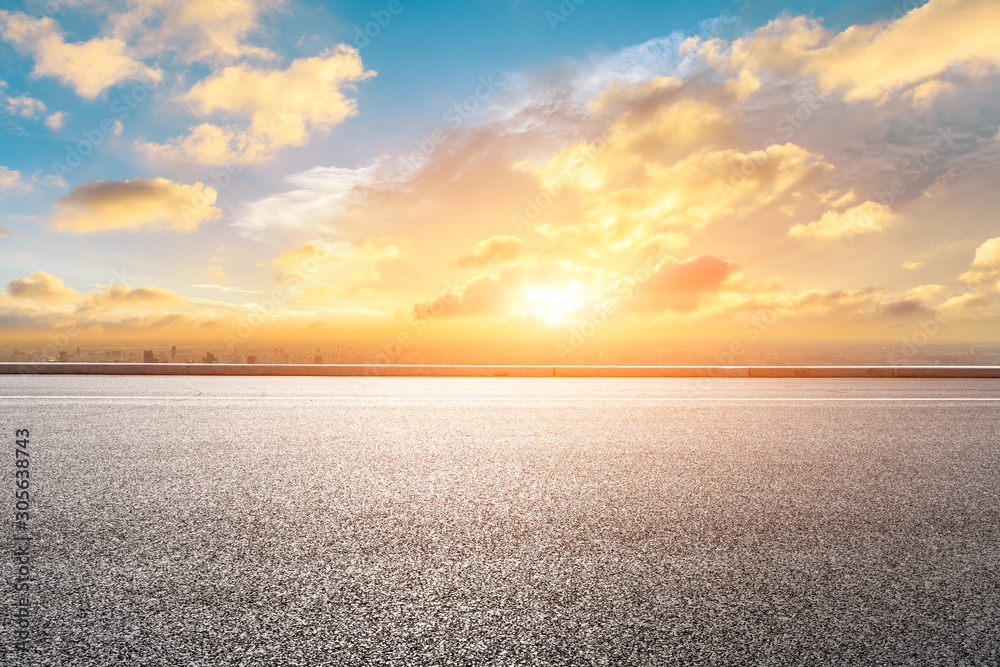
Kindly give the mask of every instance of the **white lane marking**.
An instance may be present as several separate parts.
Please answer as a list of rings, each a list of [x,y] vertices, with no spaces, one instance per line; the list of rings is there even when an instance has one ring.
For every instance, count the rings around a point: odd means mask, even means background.
[[[745,402],[791,401],[801,402],[824,401],[836,402],[853,401],[912,401],[931,402],[935,401],[990,402],[1000,401],[1000,397],[470,397],[456,396],[446,397],[436,396],[432,397],[332,396],[137,396],[75,396],[71,395],[29,396],[0,396],[0,400],[33,400],[38,399],[61,400],[169,400],[282,401],[286,400],[303,401],[470,401],[541,402],[561,402],[572,401],[585,402],[618,401],[690,402],[694,401],[717,402],[722,401]]]

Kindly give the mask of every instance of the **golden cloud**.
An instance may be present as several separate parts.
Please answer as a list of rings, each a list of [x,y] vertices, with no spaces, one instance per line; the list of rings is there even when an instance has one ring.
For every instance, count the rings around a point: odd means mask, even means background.
[[[606,297],[610,301],[615,301],[629,311],[666,311],[691,312],[697,308],[705,296],[719,292],[731,276],[738,270],[735,264],[717,257],[706,255],[692,258],[680,262],[672,258],[660,262],[646,280],[627,278],[620,281],[609,290]]]
[[[449,292],[442,294],[434,299],[420,302],[414,305],[412,312],[414,319],[428,319],[434,317],[460,317],[476,315],[501,316],[507,313],[514,295],[510,285],[499,277],[491,274],[484,274],[475,277],[468,282],[460,293]]]
[[[659,104],[655,100],[643,100],[635,109],[623,112],[608,129],[607,136],[600,145],[584,141],[567,148],[552,158],[536,172],[543,186],[551,190],[563,185],[582,190],[595,190],[614,180],[623,180],[636,174],[648,160],[666,161],[690,154],[692,150],[715,145],[734,122],[732,114],[712,102],[694,99],[682,99]],[[617,83],[597,97],[594,106],[600,109],[618,108],[627,103],[636,103],[637,91]],[[659,88],[639,88],[644,92],[659,91]]]
[[[81,43],[66,43],[58,23],[48,17],[36,19],[21,12],[11,12],[0,10],[0,32],[5,40],[14,44],[19,50],[31,53],[35,57],[34,75],[52,77],[73,88],[78,95],[86,99],[94,99],[108,88],[126,81],[142,81],[159,82],[163,74],[157,69],[149,67],[131,55],[125,41],[109,37],[95,38]]]
[[[401,252],[398,246],[392,239],[385,237],[365,238],[358,247],[358,251],[362,257],[370,261],[377,262],[391,261],[397,259],[401,256]]]
[[[980,63],[1000,64],[1000,40],[995,39],[1000,27],[1000,6],[993,0],[932,0],[887,24],[855,25],[835,34],[824,29],[817,20],[803,17],[782,17],[757,30],[749,37],[734,41],[729,54],[721,54],[717,39],[694,46],[716,63],[725,63],[732,67],[770,67],[811,76],[825,91],[842,91],[848,101],[879,100],[892,91],[932,79],[950,67]],[[932,85],[913,95],[914,102],[921,104],[944,90],[944,86]]]
[[[24,299],[51,304],[71,303],[77,301],[81,295],[75,290],[66,286],[63,280],[44,271],[36,271],[26,278],[11,281],[6,288],[7,295],[15,299]]]
[[[298,286],[303,301],[329,305],[330,301],[352,299],[356,302],[366,302],[370,305],[391,296],[386,291],[387,284],[392,283],[396,289],[406,289],[412,280],[410,270],[402,260],[403,254],[398,245],[406,241],[405,237],[368,237],[355,244],[314,240],[288,250],[271,261],[282,270],[276,277],[277,282]],[[373,313],[379,309],[368,307]]]
[[[351,249],[348,244],[314,240],[285,251],[279,256],[272,260],[272,264],[281,267],[282,271],[276,278],[276,282],[300,281],[315,273],[320,265],[344,256]]]
[[[1000,274],[1000,236],[987,240],[976,249],[974,259],[968,271],[961,275],[959,279],[965,283],[973,283]]]
[[[193,231],[203,224],[222,218],[222,210],[216,206],[216,190],[199,182],[192,185],[178,184],[162,178],[121,181],[97,181],[77,186],[66,196],[56,200],[57,210],[53,218],[56,229],[80,234],[111,231],[137,231],[143,229],[162,229],[185,232]]]
[[[857,325],[869,323],[910,321],[917,318],[932,316],[931,312],[923,305],[917,295],[909,294],[903,299],[893,301],[885,298],[885,291],[875,287],[867,287],[855,290],[841,289],[836,290],[814,289],[796,295],[788,300],[787,309],[788,316],[796,316],[807,321]]]
[[[470,253],[463,255],[457,260],[456,265],[460,267],[480,267],[492,263],[508,262],[517,259],[521,253],[524,243],[523,239],[512,235],[503,235],[489,238],[481,241],[476,244]]]
[[[911,99],[916,106],[927,107],[940,95],[954,91],[957,86],[953,83],[937,80],[930,80],[915,87],[906,94]]]
[[[588,103],[588,107],[595,115],[611,114],[616,116],[636,106],[650,102],[659,102],[673,97],[683,87],[683,80],[675,77],[653,77],[644,81],[636,82],[624,82],[619,79],[613,81],[592,100]]]
[[[914,299],[920,301],[926,301],[931,300],[940,296],[946,291],[946,287],[938,284],[927,284],[912,288],[906,292],[905,299]]]
[[[980,292],[968,292],[963,294],[954,296],[937,306],[937,309],[945,312],[952,316],[969,314],[970,312],[981,311],[987,308],[991,302],[987,296]]]
[[[140,147],[153,159],[217,165],[232,163],[255,163],[271,159],[275,152],[283,147],[304,145],[312,132],[324,132],[357,113],[356,101],[344,95],[355,83],[374,76],[376,72],[364,70],[358,51],[343,44],[314,57],[295,59],[286,70],[261,69],[244,64],[224,68],[194,85],[183,98],[195,112],[204,116],[215,114],[249,120],[249,128],[207,123],[191,128],[189,134],[165,144],[139,143]]]
[[[558,227],[546,225],[539,230],[555,238],[562,236],[561,247],[569,243],[598,245],[605,248],[641,247],[660,234],[671,234],[669,246],[677,247],[684,242],[687,231],[702,228],[714,222],[747,216],[768,207],[775,208],[783,206],[793,211],[807,201],[802,196],[817,179],[833,168],[821,157],[793,144],[777,144],[760,151],[743,152],[732,149],[698,151],[672,163],[650,162],[609,152],[594,159],[583,169],[592,170],[597,164],[604,173],[615,176],[615,182],[603,183],[583,198],[584,222]]]
[[[422,319],[477,316],[494,317],[506,317],[528,312],[532,307],[530,293],[535,292],[564,292],[575,282],[593,283],[595,272],[565,260],[556,261],[536,256],[527,256],[504,268],[497,274],[482,274],[474,277],[461,288],[456,287],[432,299],[420,301],[413,306],[411,313],[414,318]],[[543,318],[547,313],[535,313]]]
[[[188,298],[180,295],[170,290],[148,286],[139,288],[133,288],[129,285],[111,285],[87,295],[79,304],[77,308],[78,312],[96,312],[122,309],[139,310],[162,310],[190,306],[191,302]]]
[[[876,202],[868,201],[844,211],[829,211],[823,214],[820,220],[806,224],[797,224],[789,229],[788,235],[797,238],[836,239],[843,238],[852,238],[854,235],[881,231],[898,219],[887,206]]]
[[[247,44],[245,38],[260,27],[260,14],[280,8],[284,3],[279,0],[135,0],[129,3],[129,10],[113,17],[115,35],[130,40],[138,38],[137,50],[144,54],[153,55],[166,51],[176,51],[185,62],[222,63],[245,57],[267,59],[274,58],[274,53],[268,49]]]

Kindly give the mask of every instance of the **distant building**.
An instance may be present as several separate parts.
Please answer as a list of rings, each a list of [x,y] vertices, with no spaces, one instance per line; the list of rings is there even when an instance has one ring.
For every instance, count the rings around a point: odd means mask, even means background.
[[[157,361],[153,350],[144,350],[143,355],[143,363],[156,363]]]
[[[172,363],[176,363],[177,351],[177,350],[176,346],[172,346],[171,349],[170,358],[170,362]]]
[[[316,355],[314,359],[314,364],[323,364],[323,357],[319,355]]]
[[[218,362],[217,357],[211,352],[206,352],[202,360],[202,363],[209,364],[213,364]]]
[[[67,354],[65,351],[60,351],[59,356],[58,358],[59,362],[66,362],[68,361]]]
[[[256,362],[256,356],[254,355],[250,355],[248,356],[247,357],[247,364],[255,364]]]

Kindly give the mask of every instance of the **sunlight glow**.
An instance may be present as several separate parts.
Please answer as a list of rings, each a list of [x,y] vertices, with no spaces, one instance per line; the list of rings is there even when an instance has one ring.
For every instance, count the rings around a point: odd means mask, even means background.
[[[527,288],[525,296],[531,306],[529,311],[544,321],[547,326],[559,326],[567,323],[567,316],[581,306],[582,302],[580,294],[581,285],[575,281],[568,286],[561,288]]]

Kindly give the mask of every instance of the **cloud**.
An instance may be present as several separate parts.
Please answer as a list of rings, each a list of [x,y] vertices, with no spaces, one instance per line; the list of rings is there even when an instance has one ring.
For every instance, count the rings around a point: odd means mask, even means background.
[[[364,70],[358,51],[343,44],[314,57],[296,59],[284,70],[256,68],[244,63],[222,69],[194,85],[182,99],[198,114],[203,116],[218,115],[249,120],[249,127],[206,123],[190,128],[189,134],[163,144],[140,142],[139,146],[153,159],[171,162],[193,162],[209,165],[222,165],[230,163],[255,163],[271,159],[280,148],[305,145],[312,132],[324,132],[357,113],[356,101],[344,94],[357,82],[374,76],[376,72]]]
[[[0,191],[7,190],[13,190],[30,191],[32,186],[23,180],[19,171],[10,169],[0,165]]]
[[[590,105],[592,111],[598,114],[630,104],[636,108],[622,112],[609,128],[601,145],[584,141],[565,149],[539,169],[537,173],[544,187],[552,189],[561,183],[578,189],[593,190],[606,186],[613,180],[626,180],[642,168],[644,161],[670,162],[690,154],[696,149],[704,149],[717,144],[734,122],[733,115],[715,103],[693,99],[658,99],[664,89],[675,97],[679,94],[672,85],[664,88],[637,84],[626,86],[616,82]],[[643,93],[652,97],[637,99]]]
[[[946,290],[946,286],[935,284],[922,285],[912,288],[906,292],[905,299],[913,299],[919,301],[927,301],[935,298],[943,294]]]
[[[831,290],[822,288],[808,290],[787,299],[785,311],[787,317],[825,325],[838,324],[861,325],[881,322],[891,324],[927,317],[933,314],[921,302],[921,297],[933,291],[933,285],[914,293],[909,293],[901,300],[891,300],[886,298],[885,290],[870,286],[854,290],[846,289]]]
[[[315,273],[320,264],[326,263],[344,255],[349,249],[349,245],[344,243],[335,243],[318,240],[313,240],[291,249],[286,250],[271,262],[282,269],[281,273],[275,278],[277,282],[299,281],[311,274]]]
[[[45,125],[50,129],[54,131],[61,130],[68,115],[66,112],[58,111],[48,116],[45,121]],[[121,121],[115,121],[119,123]]]
[[[876,202],[868,201],[841,212],[831,211],[824,213],[820,220],[806,224],[796,224],[788,230],[788,235],[797,238],[836,239],[843,238],[852,238],[854,235],[881,231],[899,218],[886,206]]]
[[[380,308],[389,295],[386,288],[405,288],[407,281],[412,280],[409,267],[402,260],[405,252],[398,246],[405,238],[368,237],[355,244],[314,240],[287,250],[271,262],[282,270],[275,278],[276,282],[294,286],[293,291],[300,290],[303,300],[326,303],[335,300],[354,300],[362,303],[370,310]]]
[[[415,319],[452,318],[477,316],[497,318],[505,318],[531,312],[533,308],[541,307],[540,312],[533,313],[544,320],[551,317],[552,300],[537,304],[531,294],[558,294],[566,297],[574,285],[593,277],[592,272],[567,261],[557,261],[533,256],[523,258],[505,267],[497,274],[482,274],[474,277],[462,286],[456,285],[436,298],[418,301],[411,310],[411,314]],[[555,306],[563,309],[567,315],[573,308],[568,304],[562,303]]]
[[[902,264],[902,268],[906,270],[917,270],[925,266],[927,262],[917,261],[907,261]]]
[[[521,254],[524,243],[523,239],[512,235],[503,235],[489,238],[477,243],[471,252],[461,256],[455,264],[460,267],[480,267],[492,263],[502,263],[514,260]]]
[[[357,249],[358,254],[365,259],[370,261],[377,262],[395,260],[401,256],[401,250],[392,239],[384,237],[378,237],[376,238],[367,238],[363,240]]]
[[[18,236],[16,234],[0,224],[0,239],[7,238],[12,238]]]
[[[483,274],[475,277],[468,282],[460,293],[447,292],[434,299],[419,302],[413,306],[412,316],[418,320],[436,317],[460,317],[476,315],[486,315],[499,316],[505,314],[511,300],[512,296],[503,279],[491,274]]]
[[[880,106],[846,103],[837,95],[798,97],[813,72],[794,60],[799,54],[825,48],[837,35],[821,28],[815,46],[806,20],[784,45],[792,54],[757,52],[759,58],[734,64],[732,48],[719,42],[717,56],[730,62],[709,67],[707,50],[678,55],[677,39],[602,60],[592,75],[587,63],[566,63],[542,77],[519,76],[524,88],[504,89],[457,128],[441,124],[444,139],[409,171],[395,171],[415,144],[359,168],[317,167],[270,186],[230,216],[238,234],[273,243],[275,261],[255,265],[278,276],[293,311],[316,321],[363,300],[378,312],[448,317],[455,332],[515,321],[552,327],[567,309],[620,299],[626,315],[608,326],[638,332],[665,325],[664,332],[731,335],[756,308],[773,307],[803,332],[820,333],[829,322],[892,324],[925,312],[926,305],[948,298],[934,285],[917,284],[898,268],[908,258],[922,258],[938,242],[923,235],[932,225],[953,238],[987,238],[975,216],[955,215],[955,228],[945,231],[934,216],[914,214],[927,201],[920,189],[932,179],[949,192],[965,172],[955,166],[966,136],[978,138],[977,159],[997,125],[986,113],[997,78],[972,79],[953,70],[892,87]],[[307,97],[297,96],[331,55],[263,63],[268,53],[243,51],[249,31],[236,39],[236,49],[200,50],[203,36],[193,24],[188,35],[163,30],[164,43],[128,41],[137,54],[188,46],[175,57],[209,63],[211,74],[177,98],[193,111],[186,130],[139,141],[153,159],[201,164],[250,163],[272,158],[281,147],[310,141],[356,112],[349,87],[366,76],[359,58],[345,49],[339,71]],[[885,209],[873,201],[896,178],[905,179],[905,159],[923,156],[923,142],[936,127],[956,127],[956,143]],[[167,14],[190,3],[147,0],[152,12],[142,23],[152,33],[168,22]],[[801,238],[840,239],[865,232],[869,253],[842,244],[804,243]],[[225,280],[219,251],[206,262],[218,240],[200,257],[212,284]],[[844,276],[868,275],[883,288],[842,289]],[[934,265],[958,275],[969,263],[936,256]],[[655,246],[655,259],[641,279],[630,271]],[[332,88],[334,104],[312,108]],[[792,296],[777,309],[779,284]],[[968,98],[971,82],[981,85],[980,97]],[[288,127],[268,128],[268,113]],[[613,287],[634,291],[623,301]],[[905,214],[907,225],[890,226]],[[262,126],[273,134],[258,140]]]
[[[745,132],[748,121],[742,94],[731,78],[698,71],[688,80],[662,76],[636,82],[614,80],[586,105],[587,116],[579,133],[593,137],[572,142],[538,164],[532,171],[545,195],[560,198],[559,206],[545,211],[532,228],[548,237],[552,252],[586,251],[595,257],[646,246],[652,238],[659,239],[663,250],[676,249],[712,226],[761,217],[776,221],[797,216],[813,215],[821,195],[815,185],[834,171],[834,166],[820,153],[791,142],[781,143]],[[515,231],[526,232],[531,226],[522,223]],[[759,150],[733,147],[759,145]],[[566,122],[552,117],[551,123]]]
[[[961,275],[959,280],[965,283],[974,283],[1000,274],[1000,237],[995,237],[984,242],[976,249],[974,259],[970,266],[968,271]]]
[[[936,98],[945,93],[951,93],[956,89],[956,85],[950,82],[937,80],[930,80],[915,87],[906,94],[913,101],[914,105],[922,107],[928,107]]]
[[[263,14],[276,10],[285,5],[282,0],[141,0],[131,2],[129,10],[113,17],[114,35],[131,42],[135,40],[137,51],[150,57],[169,51],[176,52],[185,63],[199,62],[217,65],[243,58],[273,59],[276,55],[268,49],[246,43],[246,37],[260,29],[260,19]]]
[[[333,167],[317,167],[284,179],[293,189],[250,202],[235,212],[232,224],[243,235],[258,241],[272,240],[275,235],[290,231],[316,233],[328,230],[333,222],[343,216],[347,216],[360,190],[375,181],[378,168],[377,164],[353,169]]]
[[[74,302],[80,298],[80,294],[75,290],[66,286],[63,280],[43,271],[33,272],[29,277],[12,281],[6,286],[6,294],[15,299],[21,299],[32,300],[49,304],[58,304]]]
[[[705,295],[718,292],[737,269],[734,263],[708,255],[690,258],[682,262],[670,259],[661,262],[649,278],[644,280],[625,279],[614,286],[609,293],[627,295],[624,305],[629,311],[694,311]]]
[[[584,221],[561,226],[545,225],[538,228],[564,248],[568,246],[640,247],[659,234],[685,234],[712,224],[747,216],[769,209],[786,214],[809,202],[804,196],[816,180],[833,169],[822,157],[793,144],[772,145],[763,150],[744,152],[733,149],[701,149],[676,160],[668,159],[663,163],[631,154],[617,152],[611,139],[609,147],[588,162],[563,172],[563,181],[586,192],[580,214]],[[542,168],[541,178],[544,182],[550,164]]]
[[[19,115],[24,118],[32,119],[46,112],[46,105],[40,100],[35,99],[25,95],[14,97],[8,97],[6,101],[7,112],[12,115]]]
[[[937,306],[937,309],[945,312],[952,316],[966,314],[977,311],[981,311],[987,308],[991,304],[991,300],[981,292],[968,292],[963,294],[954,296]]]
[[[223,268],[222,263],[223,260],[222,253],[225,249],[224,244],[216,249],[209,261],[209,265],[205,268],[205,272],[211,279],[219,281],[228,281],[230,278]]]
[[[23,52],[31,53],[35,60],[33,75],[52,77],[73,88],[78,95],[86,99],[95,99],[108,88],[127,81],[142,81],[159,82],[162,77],[161,71],[147,66],[131,55],[125,41],[109,37],[96,37],[86,42],[67,43],[58,24],[49,17],[35,19],[23,13],[0,10],[0,35]]]
[[[170,290],[148,286],[139,288],[133,288],[127,284],[122,285],[110,285],[101,290],[95,290],[79,302],[77,312],[96,313],[121,309],[138,310],[161,310],[187,307],[192,304],[191,300]]]
[[[178,184],[162,178],[120,181],[97,181],[76,186],[67,196],[56,199],[57,210],[53,218],[57,230],[82,234],[111,231],[138,231],[144,229],[162,229],[184,232],[193,231],[203,224],[219,219],[223,211],[215,206],[216,190],[199,182],[192,185]]]
[[[751,36],[734,41],[727,52],[718,40],[702,42],[696,39],[687,48],[699,51],[717,63],[739,68],[771,68],[786,72],[810,75],[824,91],[841,91],[847,101],[882,100],[892,91],[925,82],[950,68],[985,63],[1000,64],[1000,42],[995,38],[1000,26],[1000,7],[992,0],[931,0],[886,24],[854,25],[837,34],[824,29],[818,20],[804,17],[781,17],[758,29]],[[914,102],[923,103],[931,92],[940,93],[933,86],[913,95]]]

